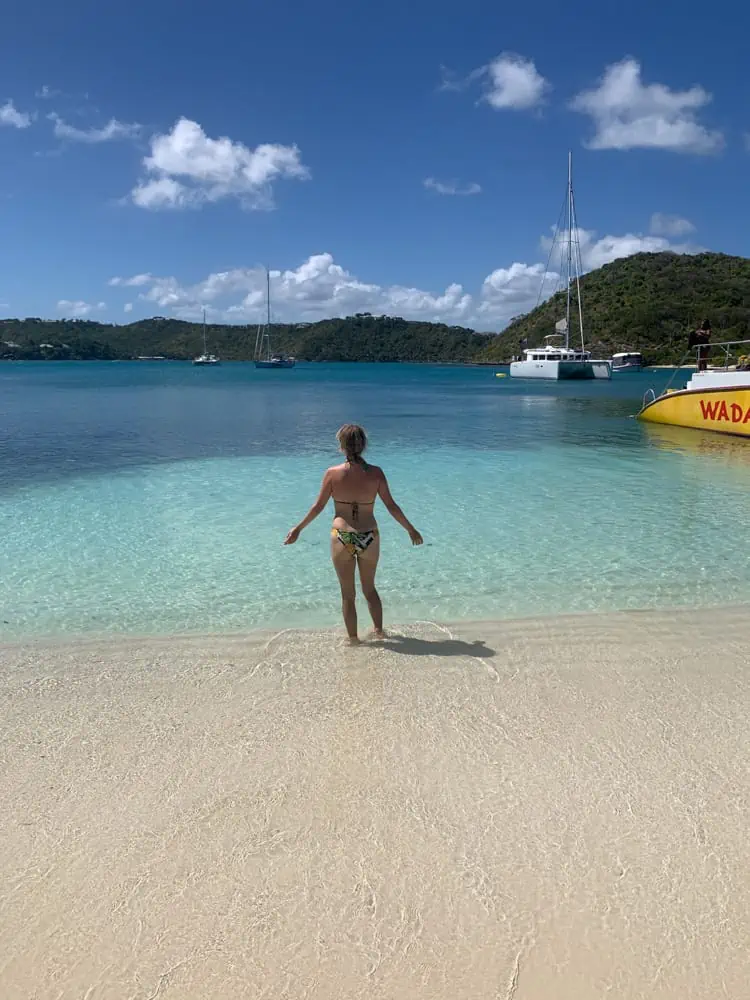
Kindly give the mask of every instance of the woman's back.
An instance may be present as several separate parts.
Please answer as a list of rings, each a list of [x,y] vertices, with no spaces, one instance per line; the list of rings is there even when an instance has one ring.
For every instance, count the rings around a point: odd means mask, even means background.
[[[383,474],[378,467],[367,465],[363,462],[347,462],[328,470],[335,510],[334,527],[350,530],[367,531],[375,528],[374,504],[378,494]]]

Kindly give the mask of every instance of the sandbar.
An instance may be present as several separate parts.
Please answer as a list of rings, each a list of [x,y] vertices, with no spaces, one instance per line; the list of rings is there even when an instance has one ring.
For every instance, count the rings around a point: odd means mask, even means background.
[[[333,631],[29,643],[0,646],[0,994],[4,1000],[356,1000],[603,1000],[711,1000],[746,997],[750,975],[750,881],[748,859],[750,800],[750,608],[637,612],[493,623],[424,623],[398,628],[387,642],[347,649]]]

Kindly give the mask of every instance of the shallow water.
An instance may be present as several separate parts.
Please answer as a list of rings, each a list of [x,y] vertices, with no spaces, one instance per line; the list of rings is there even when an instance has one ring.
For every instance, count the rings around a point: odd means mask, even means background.
[[[424,548],[412,550],[405,533],[380,510],[384,552],[379,584],[391,619],[477,619],[658,606],[726,604],[750,599],[750,563],[745,542],[750,528],[750,448],[747,443],[702,433],[648,428],[633,419],[646,387],[662,388],[672,373],[660,371],[618,376],[610,383],[532,383],[495,377],[495,369],[399,365],[300,365],[292,371],[256,371],[252,365],[233,364],[210,370],[169,363],[43,363],[0,366],[0,624],[5,636],[120,632],[159,633],[333,624],[338,617],[335,583],[328,561],[328,513],[313,524],[295,547],[283,548],[283,536],[313,501],[323,469],[336,460],[333,432],[343,421],[361,421],[371,435],[371,459],[385,467],[396,497],[426,538]]]

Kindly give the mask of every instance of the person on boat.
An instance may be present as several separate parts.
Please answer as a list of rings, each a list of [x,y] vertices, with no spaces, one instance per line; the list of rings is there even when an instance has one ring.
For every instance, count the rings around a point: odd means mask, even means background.
[[[708,359],[710,350],[711,326],[709,319],[704,319],[698,329],[692,333],[689,339],[689,347],[698,347],[698,371],[705,371],[708,367]]]
[[[424,539],[407,518],[392,496],[385,474],[379,467],[368,464],[362,457],[367,445],[366,431],[359,425],[348,424],[340,428],[336,436],[340,450],[346,459],[344,463],[330,468],[325,472],[319,496],[303,520],[287,534],[284,545],[294,544],[302,531],[323,511],[331,497],[334,502],[334,518],[331,536],[331,555],[341,588],[343,616],[350,644],[359,644],[355,596],[355,569],[359,570],[360,583],[373,623],[375,637],[384,638],[382,604],[374,584],[380,552],[380,538],[373,505],[379,495],[390,515],[408,532],[413,545],[421,545]]]

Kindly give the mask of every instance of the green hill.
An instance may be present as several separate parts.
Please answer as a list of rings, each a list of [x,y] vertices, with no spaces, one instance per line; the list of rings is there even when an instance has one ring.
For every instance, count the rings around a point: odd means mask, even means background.
[[[434,323],[412,322],[399,318],[359,314],[351,317],[325,320],[316,323],[276,324],[270,328],[274,348],[306,361],[375,361],[460,362],[471,361],[485,349],[491,336],[460,327]],[[172,359],[189,359],[202,352],[202,325],[156,317],[123,326],[107,325],[85,320],[46,321],[38,319],[0,321],[0,359],[125,359],[143,356],[162,356]],[[209,325],[207,329],[209,349],[225,360],[251,360],[255,346],[256,326]]]
[[[649,363],[676,363],[686,356],[688,332],[707,316],[713,324],[714,341],[750,338],[750,260],[713,253],[687,255],[641,254],[613,262],[581,278],[587,348],[604,357],[621,350],[641,350]],[[519,351],[520,340],[527,339],[529,347],[539,345],[564,313],[564,296],[560,293],[531,312],[516,319],[500,335],[480,334],[462,327],[364,314],[312,323],[276,324],[271,328],[274,347],[305,361],[342,361],[503,362]],[[201,324],[157,317],[122,326],[103,324],[85,320],[44,321],[36,318],[0,320],[0,359],[122,359],[156,355],[174,359],[189,359],[202,351]],[[210,350],[226,360],[252,359],[256,326],[210,325],[208,331]]]
[[[604,357],[621,350],[641,350],[650,363],[678,363],[687,352],[687,334],[706,317],[712,322],[714,341],[750,338],[750,260],[721,254],[678,255],[673,253],[645,253],[614,261],[580,279],[587,348]],[[531,312],[514,320],[498,337],[494,338],[482,355],[483,360],[502,361],[519,352],[519,341],[528,337],[528,346],[538,346],[554,329],[555,321],[565,315],[565,294],[561,292]]]

